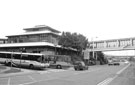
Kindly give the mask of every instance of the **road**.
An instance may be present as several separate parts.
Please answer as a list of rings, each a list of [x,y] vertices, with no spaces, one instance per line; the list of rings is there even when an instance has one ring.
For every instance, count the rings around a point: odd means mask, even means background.
[[[118,75],[116,77],[109,85],[135,85],[135,63],[133,64],[132,65],[128,67],[129,68],[125,70],[125,71]]]
[[[117,81],[117,78],[125,72],[122,72],[126,69],[127,70],[130,66],[128,68],[128,65],[112,66],[102,65],[98,65],[100,66],[91,66],[90,65],[89,70],[83,71],[74,71],[74,69],[63,70],[57,69],[51,69],[44,71],[36,71],[33,73],[29,74],[25,74],[18,76],[14,76],[10,77],[0,78],[0,85],[122,85],[124,84],[119,84],[119,81]],[[120,81],[123,80],[122,78]],[[117,82],[114,82],[115,81]]]

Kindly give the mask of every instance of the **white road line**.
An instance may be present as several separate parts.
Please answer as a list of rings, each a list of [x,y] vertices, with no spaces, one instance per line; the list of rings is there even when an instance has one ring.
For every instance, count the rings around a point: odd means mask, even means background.
[[[37,73],[42,74],[49,73],[51,72],[45,71],[38,71]]]
[[[29,75],[28,77],[33,81],[36,81],[34,78]]]
[[[51,80],[53,79],[48,79],[46,80],[42,80],[30,82],[21,84],[18,85],[27,85],[39,82]]]
[[[95,70],[86,71],[82,72],[74,73],[74,75],[85,73],[87,73],[99,70],[100,69],[97,69]]]
[[[117,78],[119,74],[121,74],[124,70],[130,66],[130,64],[128,64],[128,65],[116,73],[118,75],[113,76],[115,77],[105,79],[105,80],[97,84],[98,85],[107,85],[111,82],[116,78]]]
[[[10,80],[11,80],[9,76],[7,85],[10,85]]]
[[[106,82],[107,84],[108,80],[109,82],[111,78],[108,78],[103,81],[97,84],[98,85],[105,85]]]
[[[130,66],[130,64],[128,64],[128,65],[116,73],[117,75],[122,73],[124,70]]]
[[[65,70],[59,69],[61,70],[49,70],[49,72],[60,72],[67,71],[69,70]]]
[[[108,78],[101,82],[96,85],[107,85],[117,77],[117,75],[112,78]]]
[[[67,70],[60,70],[54,69],[54,70],[42,71],[37,71],[37,73],[42,74],[50,73],[54,72],[58,72],[69,71]]]

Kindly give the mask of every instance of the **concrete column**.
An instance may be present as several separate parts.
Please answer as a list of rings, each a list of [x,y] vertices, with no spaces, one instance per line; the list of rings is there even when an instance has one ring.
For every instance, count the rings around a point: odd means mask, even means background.
[[[133,39],[130,39],[130,46],[133,46]]]
[[[98,54],[97,56],[97,52],[96,51],[96,55],[95,59],[97,60]]]
[[[107,43],[108,42],[104,41],[104,48],[107,48]]]
[[[134,46],[135,45],[134,42],[135,44],[135,39],[132,39],[132,46]]]
[[[117,41],[116,44],[117,42],[117,47],[121,46],[120,45],[120,41],[118,39]]]

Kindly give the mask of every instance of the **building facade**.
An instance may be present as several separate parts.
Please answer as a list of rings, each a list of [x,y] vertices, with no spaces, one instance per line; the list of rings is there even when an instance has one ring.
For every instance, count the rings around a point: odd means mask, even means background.
[[[0,44],[4,44],[7,43],[7,39],[2,39],[1,37],[0,42]]]
[[[62,46],[58,45],[59,37],[61,32],[52,28],[48,26],[43,25],[37,26],[36,26],[32,28],[25,28],[24,30],[25,32],[21,34],[17,34],[5,36],[9,39],[7,39],[7,43],[3,44],[0,44],[0,51],[6,51],[15,52],[19,52],[23,50],[21,49],[25,49],[25,52],[32,53],[41,53],[47,55],[61,54],[63,55],[67,54],[71,54],[75,52],[76,52],[76,50],[69,48],[63,48]]]
[[[19,43],[34,42],[47,42],[55,44],[58,44],[58,39],[60,31],[54,29],[48,26],[36,26],[33,28],[27,28],[23,29],[25,30],[25,33],[21,34],[10,35],[6,37],[8,37],[8,43]]]

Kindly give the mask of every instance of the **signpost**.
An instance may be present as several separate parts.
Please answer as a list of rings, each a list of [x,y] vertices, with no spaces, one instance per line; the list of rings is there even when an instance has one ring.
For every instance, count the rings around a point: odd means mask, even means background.
[[[87,64],[89,64],[90,54],[88,50],[86,50],[82,53],[84,53],[84,58],[85,64],[89,65]]]
[[[84,53],[84,57],[85,61],[87,59],[88,61],[90,57],[89,56],[89,51],[85,50]]]

